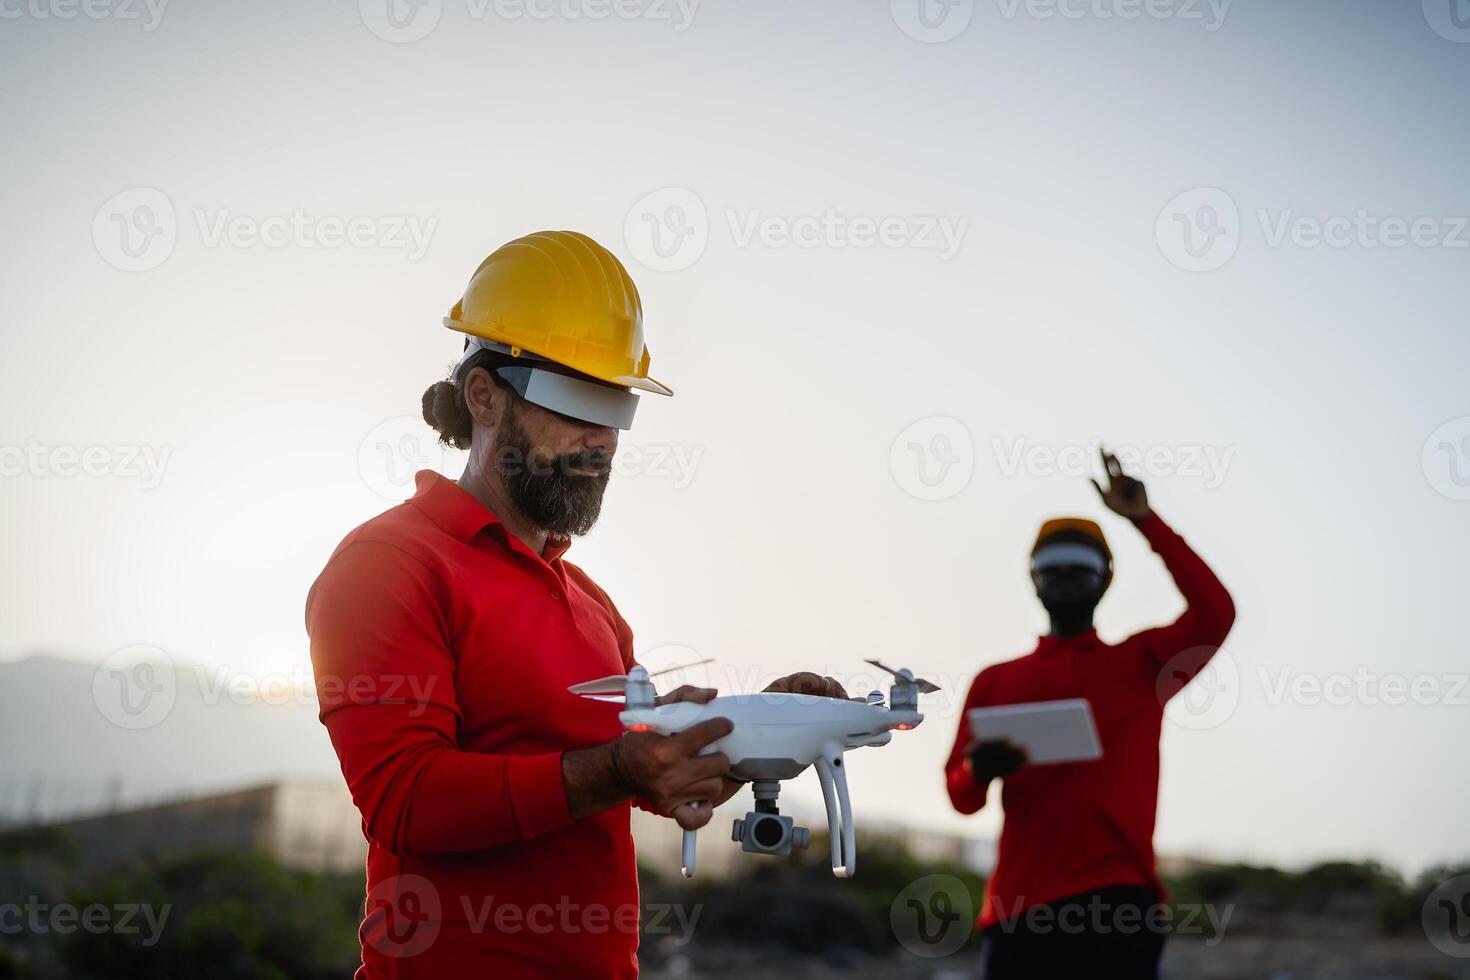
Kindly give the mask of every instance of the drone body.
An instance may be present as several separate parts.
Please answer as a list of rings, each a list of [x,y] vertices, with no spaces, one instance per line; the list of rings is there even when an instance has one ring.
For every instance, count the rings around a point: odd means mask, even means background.
[[[734,724],[731,733],[703,749],[704,754],[722,752],[728,757],[733,777],[752,783],[757,808],[735,823],[733,837],[747,852],[788,855],[792,847],[806,847],[810,833],[778,813],[779,781],[789,779],[814,766],[821,782],[830,831],[833,875],[848,878],[856,872],[855,832],[843,758],[846,749],[888,744],[894,730],[910,730],[924,719],[917,709],[917,695],[938,689],[927,681],[916,680],[908,670],[895,671],[871,661],[896,676],[887,705],[880,692],[872,692],[865,702],[781,692],[718,697],[706,703],[682,701],[658,706],[647,671],[637,665],[629,673],[573,686],[571,692],[627,703],[618,719],[630,730],[674,734],[712,718],[727,718]],[[694,873],[696,831],[684,831],[682,873],[689,878]],[[607,697],[620,688],[624,698]]]
[[[723,752],[730,760],[732,776],[743,781],[791,779],[822,757],[840,754],[847,749],[888,743],[893,728],[911,728],[923,719],[917,711],[892,711],[882,705],[792,693],[766,693],[718,697],[706,703],[679,702],[662,706],[623,710],[618,719],[630,730],[673,734],[712,718],[729,718],[735,730],[704,749],[705,754]]]

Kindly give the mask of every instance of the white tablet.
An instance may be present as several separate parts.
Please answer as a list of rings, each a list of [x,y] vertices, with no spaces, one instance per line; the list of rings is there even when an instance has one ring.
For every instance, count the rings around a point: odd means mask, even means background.
[[[967,715],[973,737],[978,740],[1006,739],[1026,749],[1031,765],[1093,760],[1101,757],[1102,750],[1088,701],[1083,698],[972,708]]]

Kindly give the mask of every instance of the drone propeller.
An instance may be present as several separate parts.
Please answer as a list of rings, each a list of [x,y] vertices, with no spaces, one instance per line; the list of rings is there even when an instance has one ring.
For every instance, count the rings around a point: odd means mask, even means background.
[[[569,692],[589,697],[602,696],[616,694],[621,695],[624,690],[627,680],[627,675],[611,675],[606,677],[573,685],[568,688]]]
[[[935,693],[940,690],[938,686],[927,680],[914,677],[911,670],[907,668],[896,670],[875,659],[867,659],[866,662],[887,672],[900,680],[915,684],[919,692],[925,694]]]
[[[626,683],[630,677],[626,674],[619,674],[579,683],[568,688],[569,692],[596,700],[616,703],[623,702]],[[708,658],[699,661],[675,666],[647,674],[648,679],[712,662],[714,658]]]

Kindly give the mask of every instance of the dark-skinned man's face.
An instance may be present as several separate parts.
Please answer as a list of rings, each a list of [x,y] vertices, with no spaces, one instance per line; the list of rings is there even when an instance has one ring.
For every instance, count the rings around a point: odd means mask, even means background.
[[[1066,565],[1049,568],[1032,574],[1038,598],[1049,613],[1067,613],[1094,608],[1101,599],[1104,589],[1103,576],[1093,569],[1081,566]]]
[[[1094,609],[1104,594],[1108,583],[1103,573],[1088,565],[1067,563],[1048,566],[1032,572],[1033,585],[1042,604],[1051,615],[1069,618]],[[1090,539],[1080,535],[1061,534],[1047,539],[1047,543],[1082,544],[1095,551],[1096,547]]]

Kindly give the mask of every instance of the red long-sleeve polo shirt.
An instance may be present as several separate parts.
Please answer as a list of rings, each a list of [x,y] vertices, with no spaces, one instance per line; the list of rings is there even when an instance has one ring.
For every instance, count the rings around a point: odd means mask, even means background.
[[[454,977],[637,976],[638,886],[627,804],[572,821],[560,771],[563,751],[608,742],[621,734],[616,705],[586,701],[567,693],[573,683],[625,671],[632,663],[632,633],[604,592],[581,570],[562,558],[566,542],[553,542],[538,556],[508,531],[496,516],[454,482],[424,470],[412,499],[359,526],[340,544],[309,592],[306,615],[321,712],[369,840],[365,917],[362,924],[363,978]]]
[[[1013,917],[1021,910],[1106,886],[1136,884],[1163,891],[1156,874],[1153,844],[1159,775],[1159,745],[1164,706],[1168,698],[1205,667],[1234,621],[1234,606],[1227,591],[1202,560],[1156,514],[1142,521],[1139,528],[1166,566],[1189,608],[1173,624],[1141,632],[1114,646],[1102,642],[1094,631],[1064,639],[1044,636],[1031,654],[986,668],[973,680],[964,708],[1075,698],[1089,700],[1103,749],[1101,760],[1026,767],[1003,779],[1002,803],[1005,813],[997,860],[977,923],[982,928]],[[964,750],[972,738],[966,712],[961,714],[957,737],[945,769],[952,805],[962,813],[974,813],[986,804],[986,792],[974,782]]]

